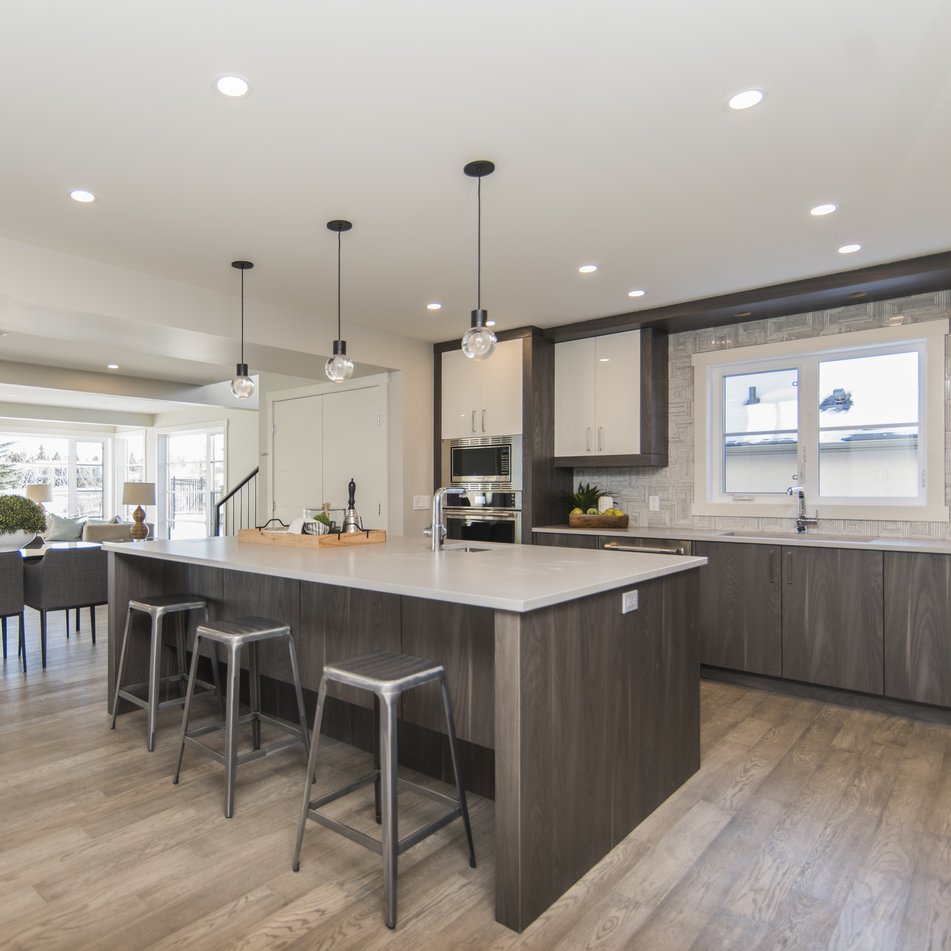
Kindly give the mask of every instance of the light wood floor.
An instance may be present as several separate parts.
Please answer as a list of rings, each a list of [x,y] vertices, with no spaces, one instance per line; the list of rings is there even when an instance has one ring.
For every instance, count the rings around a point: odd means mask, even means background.
[[[779,948],[930,949],[951,948],[951,729],[705,681],[703,688],[703,765],[701,771],[520,936],[493,922],[493,810],[490,801],[471,800],[479,869],[469,870],[459,822],[411,850],[401,859],[398,929],[389,933],[383,924],[378,857],[315,825],[308,830],[300,873],[289,869],[302,788],[303,756],[290,751],[239,769],[236,818],[223,819],[221,767],[189,750],[181,785],[171,785],[179,711],[164,711],[156,753],[145,750],[144,712],[123,716],[113,733],[105,709],[105,634],[94,648],[86,630],[66,641],[61,613],[51,623],[48,670],[40,669],[36,616],[28,611],[31,669],[25,677],[17,666],[15,639],[0,682],[0,943],[3,949],[337,949],[390,947],[404,949],[775,949]],[[330,783],[367,765],[366,755],[328,741],[323,779]],[[400,801],[404,829],[428,813],[408,795]]]

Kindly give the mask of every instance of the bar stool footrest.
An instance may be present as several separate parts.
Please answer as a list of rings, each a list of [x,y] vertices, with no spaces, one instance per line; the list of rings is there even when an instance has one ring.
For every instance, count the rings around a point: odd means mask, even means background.
[[[309,806],[307,814],[309,818],[328,828],[341,834],[378,855],[382,855],[382,842],[341,821],[327,815]],[[461,816],[461,808],[458,806],[399,840],[396,853],[400,855],[434,833],[439,831],[453,821]]]
[[[147,696],[143,697],[131,692],[143,688],[148,690],[148,682],[143,682],[124,686],[116,691],[116,697],[126,700],[143,709],[149,709],[149,704]],[[185,696],[166,699],[158,702],[157,709],[161,710],[176,705],[184,705]],[[173,674],[160,678],[159,685],[187,681],[187,674]],[[207,682],[196,680],[195,688],[201,687],[201,695],[210,692],[216,692],[215,686]]]

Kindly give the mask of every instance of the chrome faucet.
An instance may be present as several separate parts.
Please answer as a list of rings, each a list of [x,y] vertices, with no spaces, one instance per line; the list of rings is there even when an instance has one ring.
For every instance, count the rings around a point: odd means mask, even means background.
[[[798,533],[805,533],[807,526],[814,526],[818,524],[818,515],[812,516],[808,516],[806,512],[805,489],[801,486],[791,486],[786,489],[786,494],[790,496],[794,496],[798,498],[798,514],[796,520],[796,529]]]
[[[432,508],[432,524],[424,530],[424,535],[431,536],[432,540],[432,552],[439,552],[442,548],[442,542],[448,532],[444,521],[442,508],[444,497],[448,495],[460,495],[465,494],[465,489],[458,487],[439,487],[433,495]]]

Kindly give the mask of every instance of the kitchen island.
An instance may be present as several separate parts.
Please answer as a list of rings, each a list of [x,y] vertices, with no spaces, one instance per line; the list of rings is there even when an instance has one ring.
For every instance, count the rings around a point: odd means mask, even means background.
[[[518,545],[480,545],[478,550],[452,544],[434,554],[425,539],[391,538],[384,544],[310,550],[238,543],[232,538],[103,545],[109,553],[109,703],[128,598],[164,591],[191,591],[208,599],[211,618],[261,614],[288,622],[296,635],[305,689],[312,704],[323,663],[375,649],[400,650],[444,663],[461,739],[464,743],[467,786],[496,798],[496,920],[520,932],[699,768],[699,662],[694,611],[700,558],[565,550]],[[404,697],[400,730],[400,761],[441,777],[448,773],[438,694],[422,688]],[[367,747],[372,736],[372,708],[365,696],[340,690],[324,721],[330,734]],[[272,712],[292,718],[284,687],[290,679],[283,657],[262,658],[263,695]],[[144,678],[146,638],[135,638],[127,660]]]

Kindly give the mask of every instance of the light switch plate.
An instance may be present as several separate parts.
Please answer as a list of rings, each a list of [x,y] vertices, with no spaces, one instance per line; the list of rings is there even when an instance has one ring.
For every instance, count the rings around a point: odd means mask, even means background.
[[[659,496],[651,495],[649,498],[649,511],[653,511],[655,512],[660,510],[660,503]]]
[[[413,510],[425,510],[429,509],[431,501],[430,497],[425,495],[413,495]]]
[[[632,612],[638,609],[638,589],[622,593],[622,613],[624,614]]]

